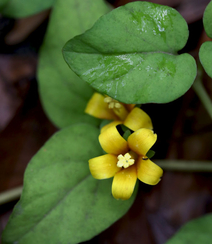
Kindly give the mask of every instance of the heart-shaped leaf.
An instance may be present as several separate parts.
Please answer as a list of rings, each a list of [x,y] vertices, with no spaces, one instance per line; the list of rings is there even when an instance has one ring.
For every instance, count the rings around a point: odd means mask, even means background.
[[[184,94],[191,87],[196,75],[196,64],[193,58],[188,54],[177,55],[177,51],[183,48],[187,41],[188,35],[188,30],[187,23],[177,11],[169,7],[147,2],[137,1],[118,8],[103,16],[98,20],[92,28],[83,34],[72,39],[66,44],[63,50],[64,58],[71,68],[78,76],[86,81],[97,90],[125,103],[147,103],[152,102],[163,103],[171,101]]]
[[[28,16],[33,15],[44,10],[49,8],[52,7],[55,1],[55,0],[12,0],[1,0],[0,3],[0,11],[3,15],[14,18],[23,18]],[[1,2],[3,1],[4,5]]]
[[[203,19],[204,28],[207,34],[211,39],[212,37],[212,2],[210,2],[207,6],[204,12]]]
[[[69,38],[79,34],[91,27],[96,20],[103,14],[109,11],[110,7],[102,0],[58,0],[55,4],[51,17],[48,30],[40,54],[39,64],[38,68],[39,88],[42,103],[47,114],[54,124],[61,128],[81,121],[94,124],[98,124],[100,121],[84,113],[87,102],[90,98],[92,96],[93,90],[88,84],[75,75],[67,66],[64,61],[61,50],[63,45]]]
[[[212,78],[212,42],[210,41],[206,41],[208,42],[203,43],[200,48],[199,53],[199,55],[200,61],[205,70],[208,75]]]
[[[120,201],[113,198],[111,192],[111,180],[96,180],[91,175],[88,166],[88,160],[93,157],[100,155],[102,150],[97,139],[100,131],[91,125],[79,124],[64,129],[55,134],[40,150],[33,158],[29,164],[25,173],[23,193],[20,200],[16,206],[4,231],[3,236],[3,244],[10,244],[14,243],[23,244],[57,244],[78,243],[89,239],[105,229],[122,216],[129,208],[134,201],[135,193],[130,200],[124,201]]]
[[[195,244],[207,244],[211,243],[212,237],[211,227],[212,225],[212,215],[210,214],[209,214],[205,216],[191,221],[185,224],[174,236],[174,237],[169,240],[166,244],[186,244],[190,243]]]

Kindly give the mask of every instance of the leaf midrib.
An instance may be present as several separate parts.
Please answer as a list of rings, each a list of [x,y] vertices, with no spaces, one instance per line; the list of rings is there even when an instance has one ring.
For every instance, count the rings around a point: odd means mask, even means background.
[[[156,51],[142,52],[143,51],[135,52],[121,52],[105,53],[98,52],[94,53],[90,52],[86,53],[87,52],[82,52],[72,51],[64,50],[64,53],[75,53],[89,55],[94,55],[111,56],[119,56],[124,55],[139,54],[143,54],[145,55],[159,53],[166,54],[175,56],[179,56],[180,55],[176,52],[171,53],[171,52],[160,51]]]

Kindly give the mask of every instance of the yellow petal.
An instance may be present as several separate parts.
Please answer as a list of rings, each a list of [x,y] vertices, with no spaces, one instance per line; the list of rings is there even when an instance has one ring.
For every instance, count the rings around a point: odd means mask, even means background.
[[[114,197],[114,198],[119,199],[126,200],[130,198],[132,194],[133,193],[137,178],[137,174],[135,165],[131,166],[129,168],[123,169],[115,174],[112,185],[112,193]]]
[[[137,107],[130,112],[124,122],[124,125],[131,129],[135,131],[141,128],[153,129],[152,123],[150,118],[144,111]]]
[[[124,121],[126,118],[129,112],[128,111],[122,103],[119,103],[119,107],[118,108],[114,107],[113,110],[114,112],[118,117],[121,121]]]
[[[122,122],[120,121],[116,121],[118,120],[114,121],[106,125],[101,128],[101,134],[103,132],[110,127],[120,125],[118,124],[122,124]]]
[[[90,171],[93,177],[97,179],[104,179],[109,178],[114,176],[116,172],[120,171],[120,169],[121,168],[117,167],[117,158],[115,155],[107,154],[105,155],[93,158],[89,160],[89,165]]]
[[[104,119],[118,119],[116,115],[114,114],[113,110],[108,108],[108,104],[104,102],[104,96],[99,93],[94,93],[90,100],[89,101],[86,107],[85,112],[86,113],[97,118]]]
[[[153,131],[149,129],[143,128],[142,128],[132,133],[128,138],[128,144],[130,149],[135,152],[139,155],[143,155],[144,156],[154,144],[155,143],[157,139],[157,135],[153,133]]]
[[[120,135],[116,127],[114,126],[112,126],[102,132],[99,136],[99,141],[104,151],[108,153],[117,155],[121,154],[125,154],[128,150],[129,149],[127,141]]]
[[[141,159],[143,158],[141,157],[140,156],[136,163],[137,168],[137,172],[139,180],[147,184],[151,185],[155,185],[159,182],[161,177],[162,177],[163,173],[163,171],[159,166],[154,163],[149,159],[145,160]]]

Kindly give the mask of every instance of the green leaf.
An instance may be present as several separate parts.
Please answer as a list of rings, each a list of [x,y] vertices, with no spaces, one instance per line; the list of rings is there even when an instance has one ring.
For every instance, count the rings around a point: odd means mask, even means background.
[[[150,159],[151,158],[155,155],[155,151],[151,150],[149,150],[146,155],[148,159],[149,158]]]
[[[104,93],[124,103],[151,103],[149,102],[164,103],[169,102],[183,95],[191,87],[196,75],[196,64],[194,59],[188,54],[177,55],[177,51],[183,48],[187,41],[188,37],[188,30],[187,23],[177,11],[169,7],[147,2],[137,1],[118,8],[101,17],[90,30],[70,40],[65,46],[63,50],[63,54],[66,61],[73,71],[81,78],[86,81],[99,92]]]
[[[129,129],[125,131],[123,135],[123,137],[127,142],[128,137],[132,134],[131,133],[130,129]]]
[[[201,63],[205,70],[208,75],[212,78],[212,42],[210,41],[206,41],[208,42],[204,42],[201,46],[199,52],[199,58]]]
[[[0,10],[1,14],[9,17],[18,18],[23,18],[28,16],[33,15],[40,12],[44,10],[52,7],[55,1],[56,0],[2,0],[0,2]],[[3,2],[4,4],[1,3]]]
[[[79,124],[65,128],[54,135],[40,150],[32,159],[25,172],[23,193],[20,200],[14,209],[6,228],[3,233],[3,244],[10,244],[14,243],[23,244],[45,244],[49,243],[54,244],[72,244],[81,242],[91,238],[108,227],[123,215],[124,215],[134,201],[135,193],[130,200],[124,201],[120,201],[113,198],[111,192],[111,179],[107,180],[97,180],[92,177],[89,171],[88,164],[89,159],[101,154],[101,149],[97,138],[99,133],[98,129],[90,125],[83,124]]]
[[[209,41],[202,44],[199,51],[199,58],[201,63],[205,70],[208,75],[212,78],[212,42]],[[207,34],[211,39],[212,37],[212,2],[210,2],[206,8],[203,17],[203,22],[205,30]]]
[[[120,135],[127,141],[128,138],[134,131],[130,129],[126,126],[124,124],[120,124],[116,126],[117,129]]]
[[[207,34],[211,39],[212,37],[212,2],[210,2],[207,6],[204,13],[203,18],[203,22],[205,30]]]
[[[211,243],[212,237],[211,227],[212,225],[212,214],[208,214],[203,217],[193,220],[185,224],[174,236],[174,237],[169,240],[166,244],[190,244],[188,243],[197,244],[207,244]]]
[[[69,38],[79,34],[91,27],[96,20],[103,14],[110,10],[109,6],[102,0],[82,0],[80,1],[76,0],[58,0],[56,3],[50,18],[49,27],[41,50],[38,69],[39,87],[42,103],[47,114],[54,124],[61,128],[81,121],[98,125],[99,120],[84,113],[85,107],[93,92],[92,88],[73,73],[67,66],[64,61],[61,50],[63,45]]]

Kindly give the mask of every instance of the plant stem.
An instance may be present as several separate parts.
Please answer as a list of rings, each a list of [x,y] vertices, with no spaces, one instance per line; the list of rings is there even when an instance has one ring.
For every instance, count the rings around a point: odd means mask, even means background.
[[[212,104],[211,100],[202,83],[202,71],[199,66],[198,71],[198,72],[195,82],[194,80],[193,88],[196,93],[204,106],[211,118],[212,120]]]
[[[199,161],[195,161],[177,160],[155,160],[154,162],[163,169],[167,171],[172,171],[191,172],[212,172],[212,162],[206,161],[205,162]]]
[[[212,172],[212,162],[206,161],[205,162],[199,161],[195,161],[177,160],[154,160],[156,164],[162,168],[163,170],[168,171],[188,172]],[[0,205],[16,199],[19,198],[22,192],[22,186],[0,193]]]
[[[11,190],[10,190],[0,193],[0,205],[1,205],[8,202],[19,198],[22,192],[22,188],[24,187],[21,186],[16,188],[15,188]]]

